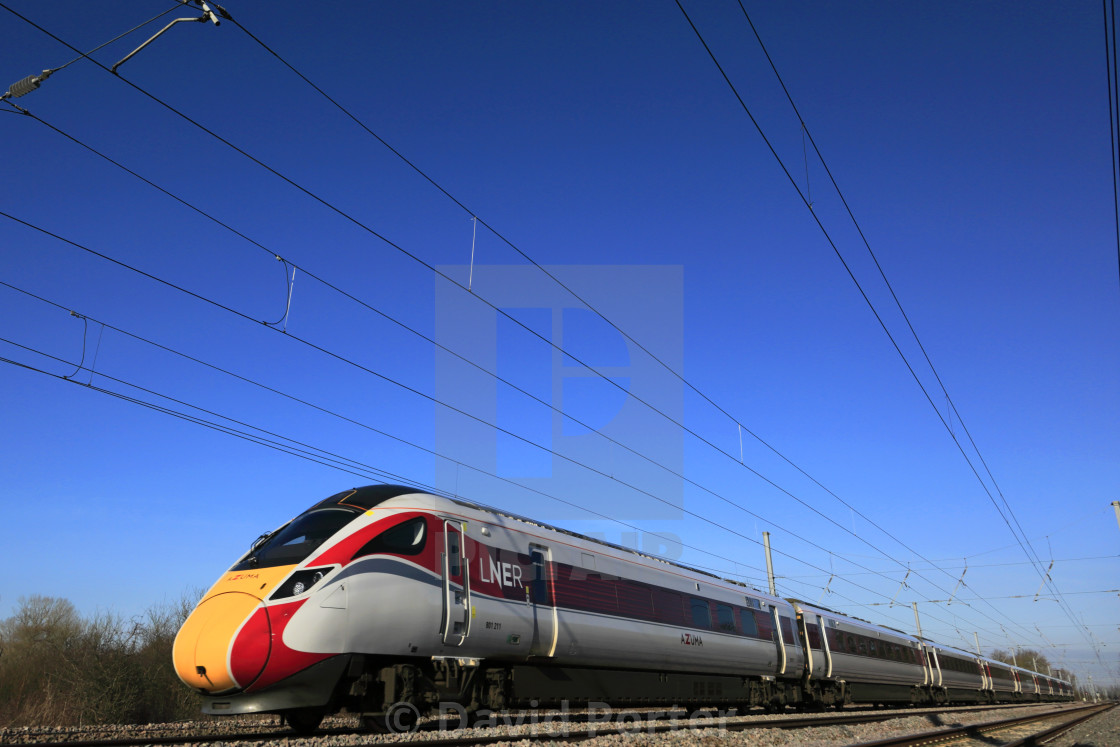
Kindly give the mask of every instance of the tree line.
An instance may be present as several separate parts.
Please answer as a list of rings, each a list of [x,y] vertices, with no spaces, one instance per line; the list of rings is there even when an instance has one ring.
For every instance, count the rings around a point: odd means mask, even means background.
[[[118,723],[152,723],[199,718],[199,698],[178,680],[172,666],[172,647],[176,633],[201,594],[187,594],[180,601],[152,607],[145,614],[128,619],[105,611],[85,618],[65,599],[37,595],[21,599],[13,615],[0,621],[0,726],[56,725],[61,726]]]

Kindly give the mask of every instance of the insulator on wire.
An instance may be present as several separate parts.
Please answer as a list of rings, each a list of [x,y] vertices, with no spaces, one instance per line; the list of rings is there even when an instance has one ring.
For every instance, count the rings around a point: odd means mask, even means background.
[[[12,85],[9,90],[10,96],[14,98],[21,97],[38,88],[42,82],[50,76],[52,70],[44,70],[41,74],[35,75],[30,75]]]

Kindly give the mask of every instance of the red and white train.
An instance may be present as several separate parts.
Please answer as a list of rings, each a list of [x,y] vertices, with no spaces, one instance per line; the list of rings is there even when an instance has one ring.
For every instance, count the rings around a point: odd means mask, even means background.
[[[346,708],[371,724],[405,724],[402,714],[423,714],[451,701],[470,714],[517,707],[597,701],[631,705],[681,704],[750,706],[941,703],[1072,699],[1070,683],[987,659],[797,601],[773,597],[733,581],[482,506],[401,486],[381,485],[347,490],[324,500],[257,542],[206,594],[184,624],[175,641],[174,662],[179,678],[202,694],[204,713],[280,712],[297,731],[314,729],[324,715]]]

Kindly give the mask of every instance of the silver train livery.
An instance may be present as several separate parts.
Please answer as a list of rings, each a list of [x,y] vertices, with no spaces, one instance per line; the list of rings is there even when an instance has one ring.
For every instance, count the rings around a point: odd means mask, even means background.
[[[295,730],[314,730],[324,715],[346,708],[371,726],[408,726],[409,717],[433,712],[441,703],[454,703],[470,715],[513,708],[597,701],[622,705],[797,706],[816,707],[866,703],[918,704],[1072,699],[1069,682],[991,660],[795,600],[777,598],[732,581],[486,507],[401,486],[377,485],[344,491],[317,504],[258,541],[204,596],[177,634],[173,656],[178,677],[203,695],[203,711],[210,714],[281,713]]]

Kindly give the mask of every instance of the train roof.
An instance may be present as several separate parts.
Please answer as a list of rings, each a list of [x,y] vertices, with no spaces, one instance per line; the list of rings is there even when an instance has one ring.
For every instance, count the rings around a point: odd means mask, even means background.
[[[888,626],[863,619],[847,613],[842,613],[819,604],[808,602],[795,598],[788,599],[791,603],[811,609],[828,613],[843,619],[858,622],[879,629],[896,633],[911,639],[922,641],[923,639],[901,630]]]

